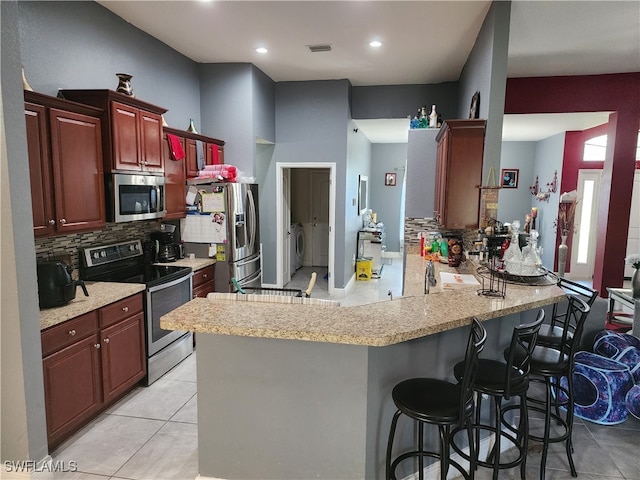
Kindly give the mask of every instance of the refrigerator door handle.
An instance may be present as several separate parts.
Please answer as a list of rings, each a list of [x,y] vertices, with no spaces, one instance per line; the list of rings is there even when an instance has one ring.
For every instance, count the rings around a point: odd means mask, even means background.
[[[249,220],[249,233],[248,231],[249,239],[249,252],[254,252],[255,245],[256,223],[256,208],[252,190],[248,188],[247,193]]]
[[[243,266],[251,264],[260,261],[260,257],[258,254],[257,256],[247,259],[243,259],[236,262],[234,263],[238,266]]]
[[[248,278],[244,279],[240,282],[238,282],[241,287],[246,286],[252,283],[256,280],[261,277],[261,272],[259,269],[255,274]]]

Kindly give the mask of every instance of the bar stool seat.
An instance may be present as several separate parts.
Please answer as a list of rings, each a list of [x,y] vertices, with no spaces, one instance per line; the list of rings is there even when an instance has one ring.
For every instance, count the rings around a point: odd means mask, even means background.
[[[484,346],[487,332],[475,317],[472,322],[466,349],[464,376],[462,383],[456,384],[443,380],[428,378],[412,378],[397,384],[392,390],[392,398],[397,408],[390,427],[386,458],[386,476],[388,480],[396,480],[396,470],[399,464],[408,458],[418,458],[418,470],[417,475],[420,480],[424,479],[424,457],[440,459],[440,479],[445,480],[450,466],[459,471],[466,480],[472,478],[475,465],[471,465],[470,474],[458,463],[450,459],[450,439],[452,427],[466,425],[470,446],[473,451],[471,420],[474,411],[473,390],[478,357]],[[398,420],[402,414],[418,423],[417,442],[414,449],[403,453],[392,460],[393,443]],[[439,451],[429,451],[424,449],[424,424],[438,425],[439,437]]]
[[[494,434],[494,446],[485,459],[474,458],[476,465],[493,469],[493,479],[497,480],[501,469],[508,469],[520,465],[521,479],[525,480],[526,459],[528,444],[528,412],[526,399],[529,383],[529,359],[535,347],[538,333],[544,319],[545,313],[541,308],[534,322],[514,327],[509,348],[511,353],[506,362],[489,359],[479,359],[474,391],[478,393],[474,421],[472,427],[475,434],[475,443],[479,444],[481,431],[487,431]],[[481,421],[482,395],[488,395],[492,399],[493,413],[493,424]],[[501,460],[501,454],[503,441],[507,442],[517,449],[517,457],[509,461]],[[514,408],[519,408],[519,424],[516,428],[505,417],[505,413]],[[460,362],[454,366],[454,375],[458,380],[462,379],[464,363]],[[455,429],[453,447],[456,452],[464,458],[469,459],[468,455],[456,444],[455,437],[460,429]],[[503,400],[508,401],[513,397],[518,397],[518,406],[508,405],[503,407]],[[521,354],[516,356],[516,351]]]

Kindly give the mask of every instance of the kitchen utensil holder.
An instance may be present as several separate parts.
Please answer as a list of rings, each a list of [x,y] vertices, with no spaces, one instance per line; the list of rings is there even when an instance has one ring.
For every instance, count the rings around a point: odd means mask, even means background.
[[[506,292],[506,282],[503,276],[498,271],[497,264],[499,260],[496,256],[491,256],[488,264],[489,274],[488,278],[482,275],[482,288],[478,290],[478,294],[485,296],[488,296],[501,298],[505,298]]]

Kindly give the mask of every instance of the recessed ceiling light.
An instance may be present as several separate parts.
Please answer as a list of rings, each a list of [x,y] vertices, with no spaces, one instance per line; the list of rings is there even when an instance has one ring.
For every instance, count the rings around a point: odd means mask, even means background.
[[[254,50],[258,53],[263,54],[264,54],[268,53],[268,49],[264,47],[259,47]]]
[[[373,41],[372,41],[368,44],[372,47],[377,48],[382,46],[382,42],[375,40]]]

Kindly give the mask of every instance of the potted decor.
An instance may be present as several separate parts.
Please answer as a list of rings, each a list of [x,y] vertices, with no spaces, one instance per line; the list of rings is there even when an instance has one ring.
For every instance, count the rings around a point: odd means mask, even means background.
[[[635,299],[640,299],[640,254],[632,254],[625,258],[625,261],[627,264],[632,265],[635,271],[632,277],[632,297]]]
[[[574,232],[575,226],[574,224],[575,212],[578,201],[576,197],[576,191],[561,194],[558,210],[558,215],[554,222],[555,230],[560,234],[561,242],[558,248],[558,273],[560,277],[564,277],[568,251],[568,247],[566,243],[568,236]]]

